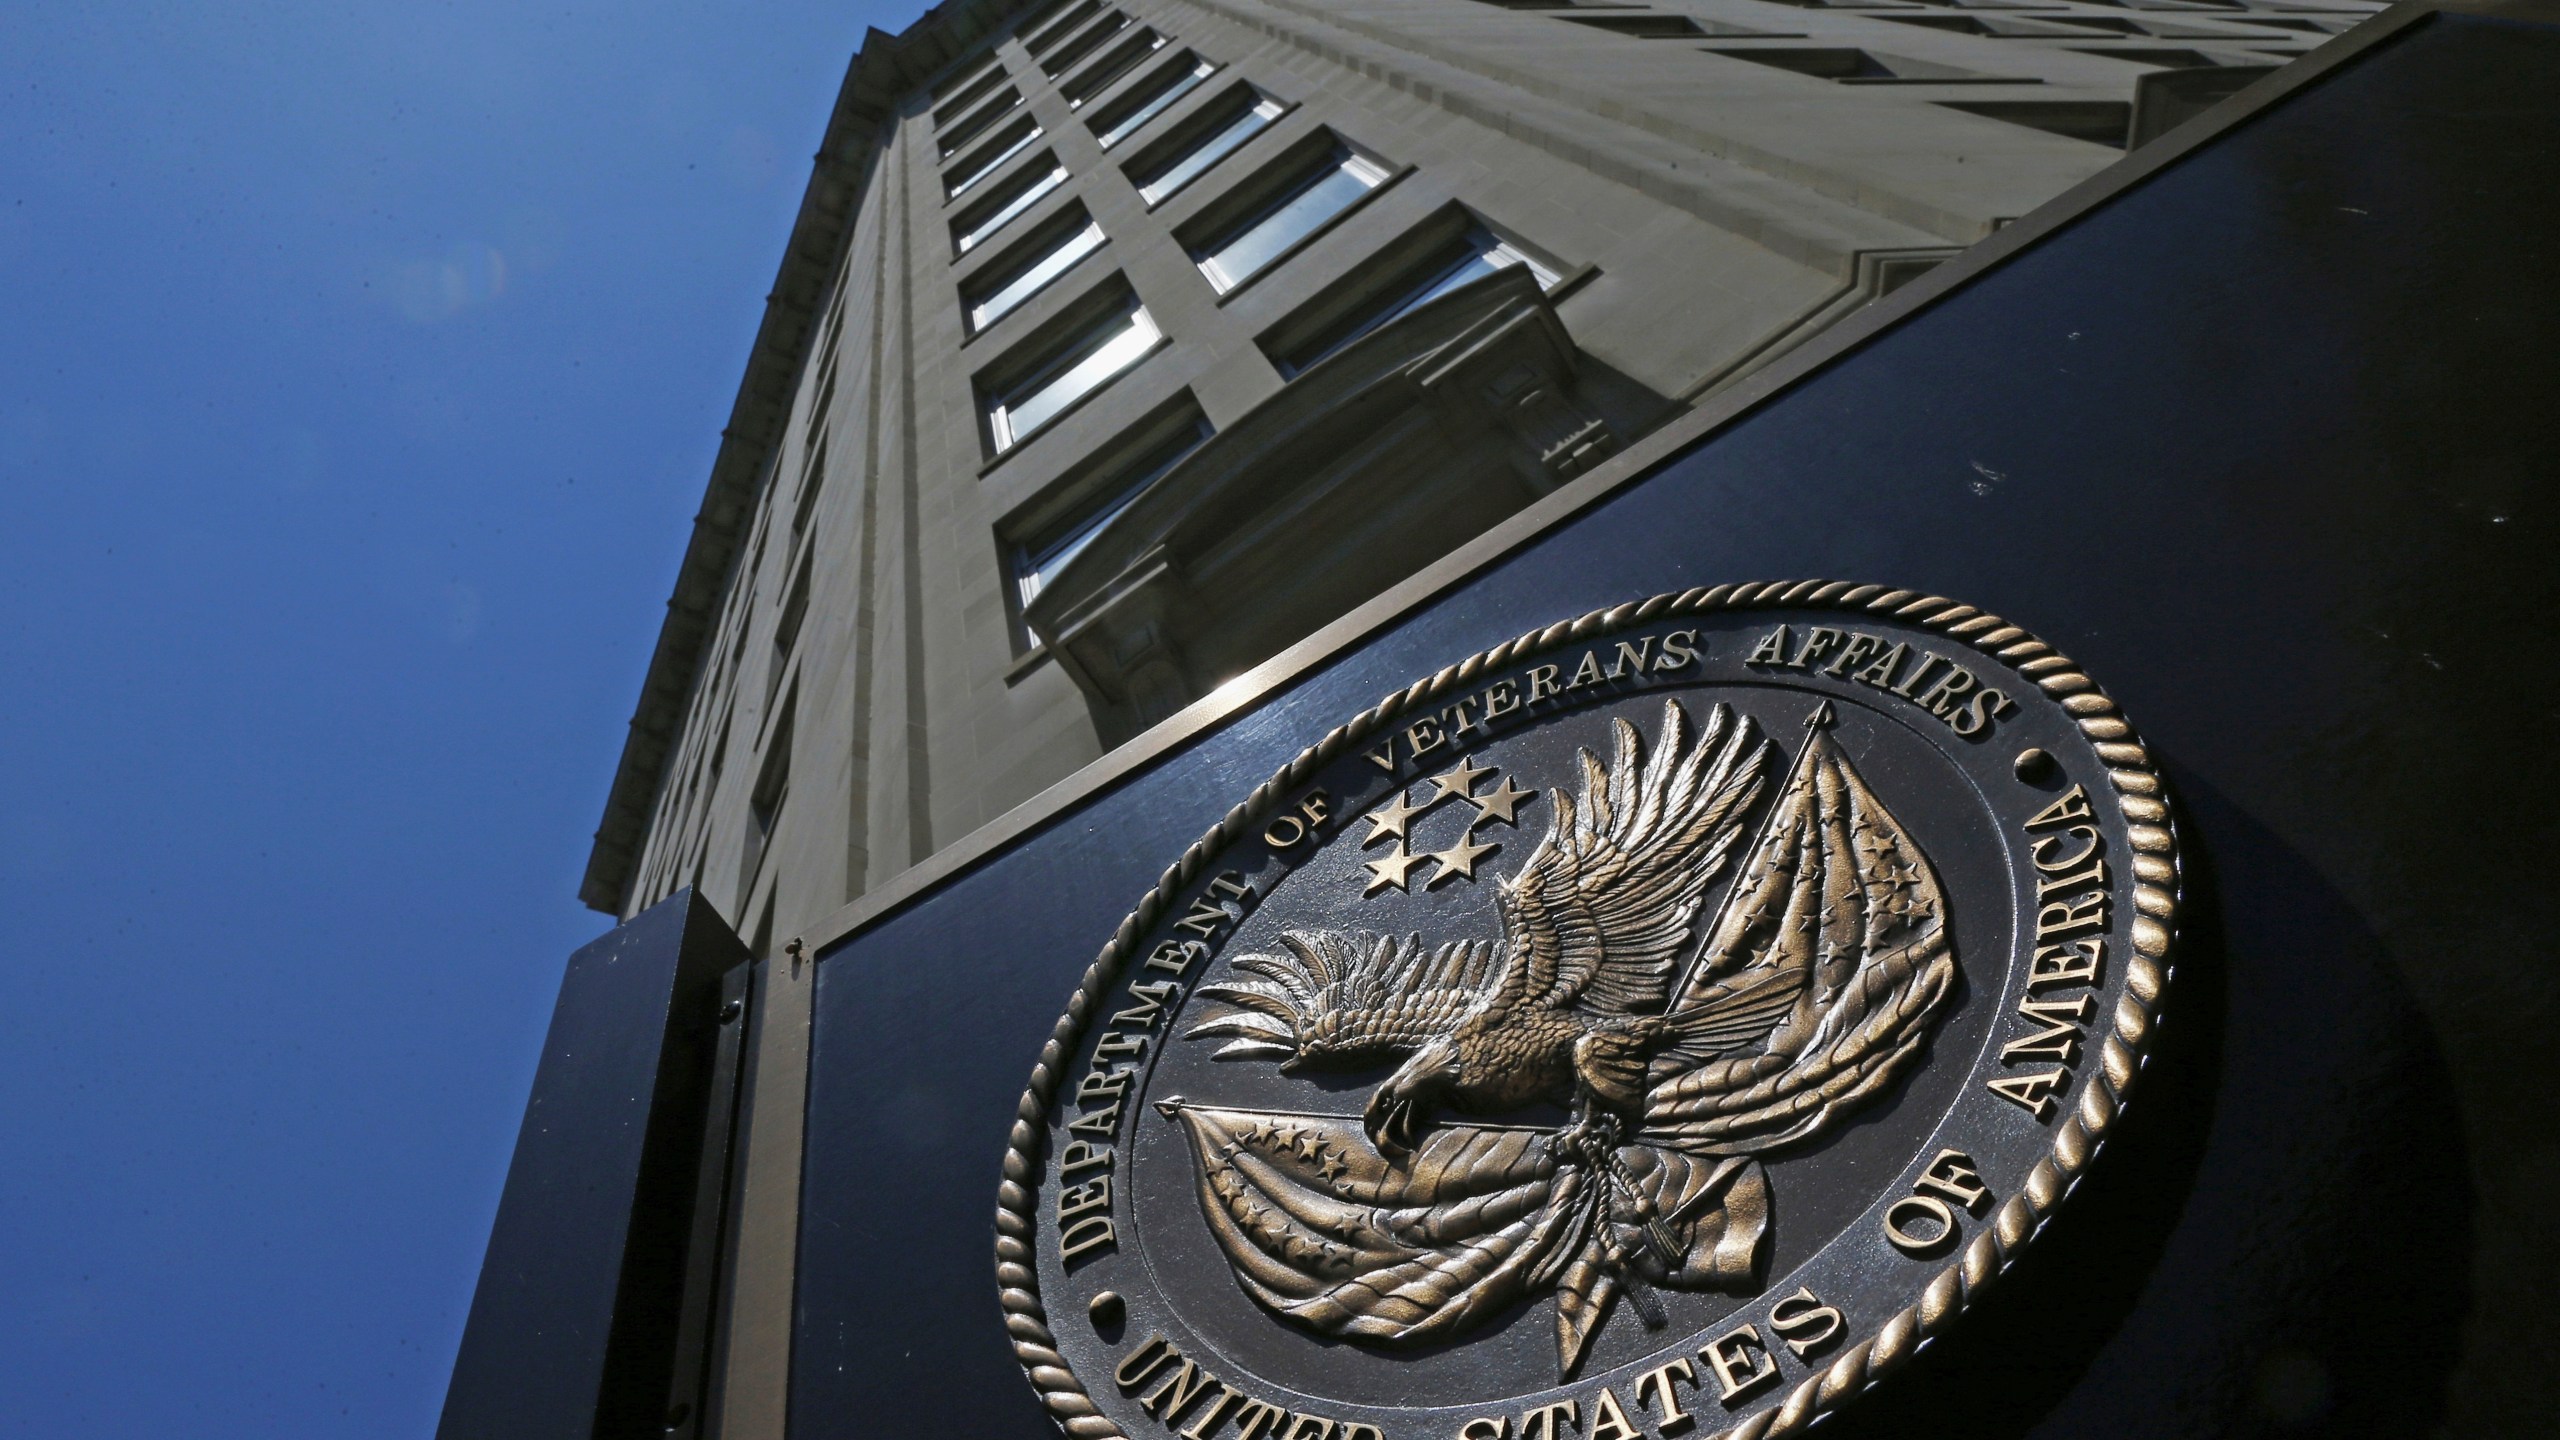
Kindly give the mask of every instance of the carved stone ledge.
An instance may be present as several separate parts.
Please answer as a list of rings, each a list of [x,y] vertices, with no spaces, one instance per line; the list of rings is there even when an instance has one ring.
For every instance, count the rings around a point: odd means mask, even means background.
[[[1125,739],[1375,594],[1614,452],[1622,437],[1580,382],[1580,352],[1526,267],[1512,267],[1448,293],[1330,355],[1184,459],[1123,510],[1027,607],[1025,619],[1087,696],[1106,745]]]

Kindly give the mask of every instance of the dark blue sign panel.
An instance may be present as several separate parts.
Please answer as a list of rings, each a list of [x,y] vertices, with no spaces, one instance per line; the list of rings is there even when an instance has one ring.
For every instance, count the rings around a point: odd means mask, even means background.
[[[439,1440],[549,1440],[554,1437],[690,1439],[697,1431],[712,1277],[716,1270],[751,957],[709,904],[686,888],[580,949],[569,959],[437,1431]]]
[[[2550,1087],[2527,1080],[2550,1014],[2543,853],[2559,807],[2555,437],[2560,237],[2560,32],[2536,23],[2445,14],[2414,26],[2013,256],[1223,727],[858,934],[821,960],[813,1041],[791,1418],[795,1435],[1054,1435],[1008,1334],[994,1279],[998,1178],[1031,1074],[1088,966],[1178,857],[1295,755],[1393,691],[1544,625],[1647,597],[1749,580],[1822,575],[1950,597],[2015,621],[2104,681],[2177,799],[2183,930],[2142,1086],[2070,1200],[1942,1338],[1838,1415],[1834,1433],[2121,1436],[2329,1430],[2516,1434],[2552,1397]],[[1187,1382],[1116,1288],[1046,1317],[1107,1363],[1075,1372],[1135,1434],[1403,1440],[1370,1420],[1251,1425],[1256,1360]],[[1750,1345],[1688,1347],[1678,1385],[1585,1384],[1569,1411],[1488,1403],[1476,1439],[1661,1433],[1674,1401],[1709,1435],[1767,1395],[1738,1396],[1766,1360],[1789,1386],[1896,1342],[1797,1353],[1767,1295]],[[1838,731],[1859,779],[1789,713],[1735,711],[1779,742],[1759,805],[1843,827],[1834,862],[1861,884],[1930,868],[1854,829],[1860,798],[2010,783],[1989,768],[1904,783],[1863,749],[1927,682],[1897,669]],[[1246,1177],[1301,1220],[1425,1138],[1373,1096],[1393,1062],[1343,1081],[1340,1126],[1279,1141],[1237,1114],[1180,1122],[1181,1102],[1126,1120],[1297,1155]],[[1682,1305],[1670,1252],[1699,1244],[1693,1200],[1643,1213],[1651,1173],[1621,1177],[1626,1242],[1556,1249],[1631,1277],[1599,1350],[1652,1333],[1647,1304]],[[1730,1175],[1689,1185],[1784,1263],[1824,1207],[1790,1202],[1791,1174],[1843,1169],[1928,1087],[1912,1082],[1809,1155],[1771,1159],[1764,1217]],[[1241,1319],[1331,1261],[1276,1238],[1176,1245],[1148,1283],[1199,1292]],[[1597,1292],[1559,1260],[1471,1325],[1552,1366],[1559,1291]],[[1309,1308],[1290,1321],[1289,1395],[1321,1385],[1323,1345],[1365,1373],[1393,1337]],[[2016,999],[1968,962],[1935,1033],[1999,1045]],[[2111,1015],[2063,990],[2042,994],[2085,1031],[2071,1073],[2097,1071]],[[1278,999],[1223,1032],[1311,1053]],[[1540,1134],[1589,1120],[1607,1069],[1587,1065]],[[1490,872],[1516,881],[1551,820],[1538,800]],[[2001,884],[1990,864],[1951,853],[1933,869],[1952,889]],[[1980,1229],[1959,1167],[1932,1171],[1963,1234]],[[2136,814],[2102,828],[2127,876],[2142,850]],[[2090,1117],[2038,1112],[2033,1091],[2013,1099],[2047,1135]],[[1632,775],[1595,715],[1579,744]],[[1735,855],[1773,832],[1764,808],[1733,828]],[[1205,960],[1166,977],[1249,990]],[[1655,696],[1631,723],[1656,747],[1667,725]],[[1603,1178],[1611,1160],[1580,1130],[1576,1163]],[[1332,861],[1349,889],[1385,846]],[[1035,1212],[1065,1205],[1044,1167]],[[2129,917],[2112,965],[2141,948]]]

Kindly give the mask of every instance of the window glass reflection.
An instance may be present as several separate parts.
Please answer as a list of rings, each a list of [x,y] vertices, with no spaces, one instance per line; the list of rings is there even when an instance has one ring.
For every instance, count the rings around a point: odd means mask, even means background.
[[[1132,108],[1104,122],[1096,138],[1107,150],[1127,138],[1199,86],[1217,67],[1211,62],[1193,57],[1187,67],[1171,68],[1149,81],[1149,87],[1131,98]]]
[[[1178,152],[1160,163],[1138,186],[1142,199],[1152,208],[1271,124],[1286,108],[1277,100],[1255,93],[1246,105],[1224,121],[1211,124]]]
[[[1194,255],[1210,282],[1221,292],[1232,290],[1385,181],[1388,170],[1375,161],[1338,145],[1281,185],[1276,196]]]
[[[1054,190],[1067,179],[1064,166],[1053,164],[1048,171],[1027,173],[1018,189],[981,216],[955,223],[954,234],[956,252],[966,254]]]
[[[990,435],[998,452],[1009,450],[1085,396],[1150,354],[1162,336],[1145,309],[1132,300],[1126,309],[1112,315],[1083,334],[1058,357],[988,399]]]
[[[970,330],[975,334],[1014,309],[1105,242],[1101,226],[1088,220],[1082,227],[1060,235],[1054,243],[1031,257],[1025,264],[970,298],[967,311]]]

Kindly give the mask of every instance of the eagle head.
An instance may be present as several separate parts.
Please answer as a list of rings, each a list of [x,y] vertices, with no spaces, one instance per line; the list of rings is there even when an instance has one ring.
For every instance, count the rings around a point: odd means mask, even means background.
[[[1364,1111],[1363,1127],[1380,1154],[1394,1159],[1411,1154],[1421,1130],[1427,1126],[1429,1105],[1454,1089],[1460,1081],[1461,1059],[1454,1041],[1444,1036],[1427,1042],[1410,1056],[1373,1093]]]

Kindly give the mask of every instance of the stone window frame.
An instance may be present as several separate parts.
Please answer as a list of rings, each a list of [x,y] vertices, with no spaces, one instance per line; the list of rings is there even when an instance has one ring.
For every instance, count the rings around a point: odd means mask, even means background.
[[[1126,31],[1137,22],[1125,12],[1113,7],[1038,62],[1042,74],[1054,84],[1061,75],[1081,63],[1114,37]]]
[[[1315,126],[1175,227],[1173,237],[1216,292],[1221,304],[1271,273],[1413,172],[1414,166],[1397,164],[1379,152],[1330,126]],[[1285,211],[1293,202],[1343,171],[1367,180],[1365,188],[1288,239],[1248,272],[1230,275],[1218,262],[1219,254]]]
[[[1281,97],[1253,80],[1241,79],[1197,107],[1171,130],[1124,160],[1120,168],[1149,212],[1156,211],[1211,173],[1259,136],[1272,130],[1298,108],[1298,102]],[[1193,159],[1232,134],[1233,141],[1192,168],[1185,168]],[[1244,128],[1248,119],[1259,119],[1249,128]]]
[[[967,110],[1010,75],[1001,57],[990,51],[983,63],[960,72],[936,86],[929,93],[929,98],[937,107],[932,118],[936,125],[948,124],[951,119]]]
[[[954,262],[984,246],[988,241],[1065,188],[1072,176],[1053,149],[1041,152],[1016,167],[1015,174],[955,214],[950,223]],[[1045,159],[1046,165],[1031,163]]]
[[[961,116],[937,132],[935,142],[938,158],[945,163],[1023,104],[1020,86],[1006,85],[983,104]]]
[[[1008,163],[1023,155],[1046,132],[1035,115],[1026,112],[1000,128],[974,150],[951,164],[941,175],[946,203],[957,203],[972,190],[1006,169]]]
[[[1081,201],[1074,201],[1047,216],[1015,242],[957,276],[965,344],[978,339],[1040,294],[1069,277],[1094,255],[1108,249],[1111,240]],[[978,308],[1089,234],[1093,242],[1040,282],[1015,297],[1005,308],[980,319]]]
[[[1117,272],[1075,300],[972,377],[981,439],[989,464],[1020,452],[1028,443],[1056,429],[1060,423],[1169,345],[1170,339],[1125,275]],[[1023,406],[1133,334],[1145,337],[1121,363],[1026,426],[1017,419]]]
[[[1185,98],[1205,86],[1225,69],[1224,64],[1187,45],[1164,63],[1132,83],[1083,119],[1102,150],[1109,151],[1133,138]]]
[[[795,681],[780,707],[773,712],[778,718],[766,738],[756,780],[748,798],[746,821],[741,837],[738,893],[742,902],[751,893],[773,848],[771,841],[778,832],[788,798],[799,687]]]
[[[1056,87],[1071,109],[1080,110],[1110,89],[1122,78],[1145,64],[1147,60],[1173,44],[1172,39],[1153,26],[1142,24],[1115,43],[1084,68],[1059,81]]]
[[[1292,380],[1360,338],[1412,309],[1426,292],[1468,262],[1454,254],[1472,233],[1479,232],[1526,263],[1551,301],[1559,299],[1597,272],[1590,266],[1571,267],[1546,248],[1527,240],[1468,205],[1452,201],[1382,245],[1347,274],[1322,289],[1256,336],[1255,343],[1282,377]]]
[[[1025,22],[1015,31],[1027,53],[1036,56],[1077,30],[1106,8],[1102,0],[1066,0],[1065,4],[1053,7]]]

